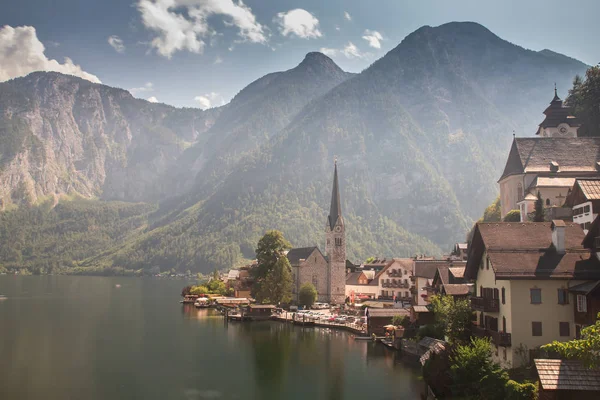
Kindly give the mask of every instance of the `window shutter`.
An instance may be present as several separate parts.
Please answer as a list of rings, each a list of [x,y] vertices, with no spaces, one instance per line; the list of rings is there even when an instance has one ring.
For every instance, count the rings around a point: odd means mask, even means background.
[[[532,336],[542,336],[542,322],[532,322]]]
[[[560,336],[570,336],[570,326],[569,322],[559,322],[559,332]]]

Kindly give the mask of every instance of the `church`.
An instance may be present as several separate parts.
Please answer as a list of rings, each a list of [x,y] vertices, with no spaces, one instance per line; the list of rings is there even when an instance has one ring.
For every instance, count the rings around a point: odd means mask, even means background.
[[[337,162],[334,162],[334,171],[331,201],[329,214],[325,226],[325,254],[322,253],[318,246],[299,248],[294,248],[287,253],[287,257],[292,267],[293,284],[292,295],[294,301],[298,301],[298,294],[302,285],[306,283],[312,283],[316,288],[318,295],[317,301],[333,304],[343,304],[345,300],[346,239],[345,234],[345,226],[342,214],[340,193],[337,166]]]
[[[518,210],[522,222],[527,221],[529,214],[533,212],[538,191],[552,219],[562,218],[561,209],[570,190],[574,185],[576,178],[589,177],[598,177],[600,173],[600,137],[578,137],[579,122],[559,97],[555,88],[554,97],[544,112],[546,118],[540,123],[536,133],[537,137],[520,137],[514,138],[503,173],[498,182],[500,186],[501,214],[502,218],[512,210]]]

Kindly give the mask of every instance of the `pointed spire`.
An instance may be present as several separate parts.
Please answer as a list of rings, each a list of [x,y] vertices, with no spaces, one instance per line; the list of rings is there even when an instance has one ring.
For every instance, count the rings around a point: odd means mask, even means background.
[[[556,83],[554,83],[554,90],[555,94],[553,99],[552,102],[560,101],[562,100],[558,97],[557,92],[557,90]]]
[[[338,178],[337,167],[337,156],[334,160],[334,176],[332,192],[330,211],[329,216],[329,220],[330,228],[333,230],[338,219],[341,215],[341,203],[340,198]]]

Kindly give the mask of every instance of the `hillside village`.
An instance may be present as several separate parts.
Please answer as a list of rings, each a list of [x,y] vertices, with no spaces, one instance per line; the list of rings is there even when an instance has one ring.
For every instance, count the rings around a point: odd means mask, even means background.
[[[560,368],[541,357],[540,347],[555,341],[563,342],[581,338],[582,329],[595,323],[600,307],[600,203],[600,137],[578,137],[580,123],[562,101],[556,90],[535,137],[514,138],[499,184],[501,217],[505,222],[477,222],[471,234],[469,243],[458,243],[442,259],[420,254],[411,258],[373,258],[357,265],[345,258],[347,244],[336,161],[334,168],[330,211],[325,226],[325,252],[317,246],[291,249],[286,254],[292,269],[292,302],[298,302],[298,293],[302,285],[310,283],[316,288],[318,301],[332,304],[363,305],[374,315],[385,309],[383,322],[369,328],[369,333],[385,334],[384,325],[390,324],[395,316],[407,317],[417,327],[431,323],[435,319],[430,302],[433,296],[450,296],[455,299],[468,299],[474,314],[471,330],[472,336],[489,338],[493,346],[492,359],[505,369],[524,368],[534,363],[542,369]],[[227,280],[237,296],[251,296],[252,266],[229,272]],[[539,390],[548,394],[570,393],[557,380],[567,380],[568,371],[554,374],[555,382],[541,385]],[[579,389],[585,394],[599,394],[597,385]]]

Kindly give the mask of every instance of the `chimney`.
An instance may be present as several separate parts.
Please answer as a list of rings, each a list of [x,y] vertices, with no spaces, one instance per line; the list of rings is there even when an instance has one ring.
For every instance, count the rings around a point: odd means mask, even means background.
[[[552,233],[552,242],[558,254],[565,254],[565,233],[566,225],[564,221],[560,220],[553,220],[551,225]]]

